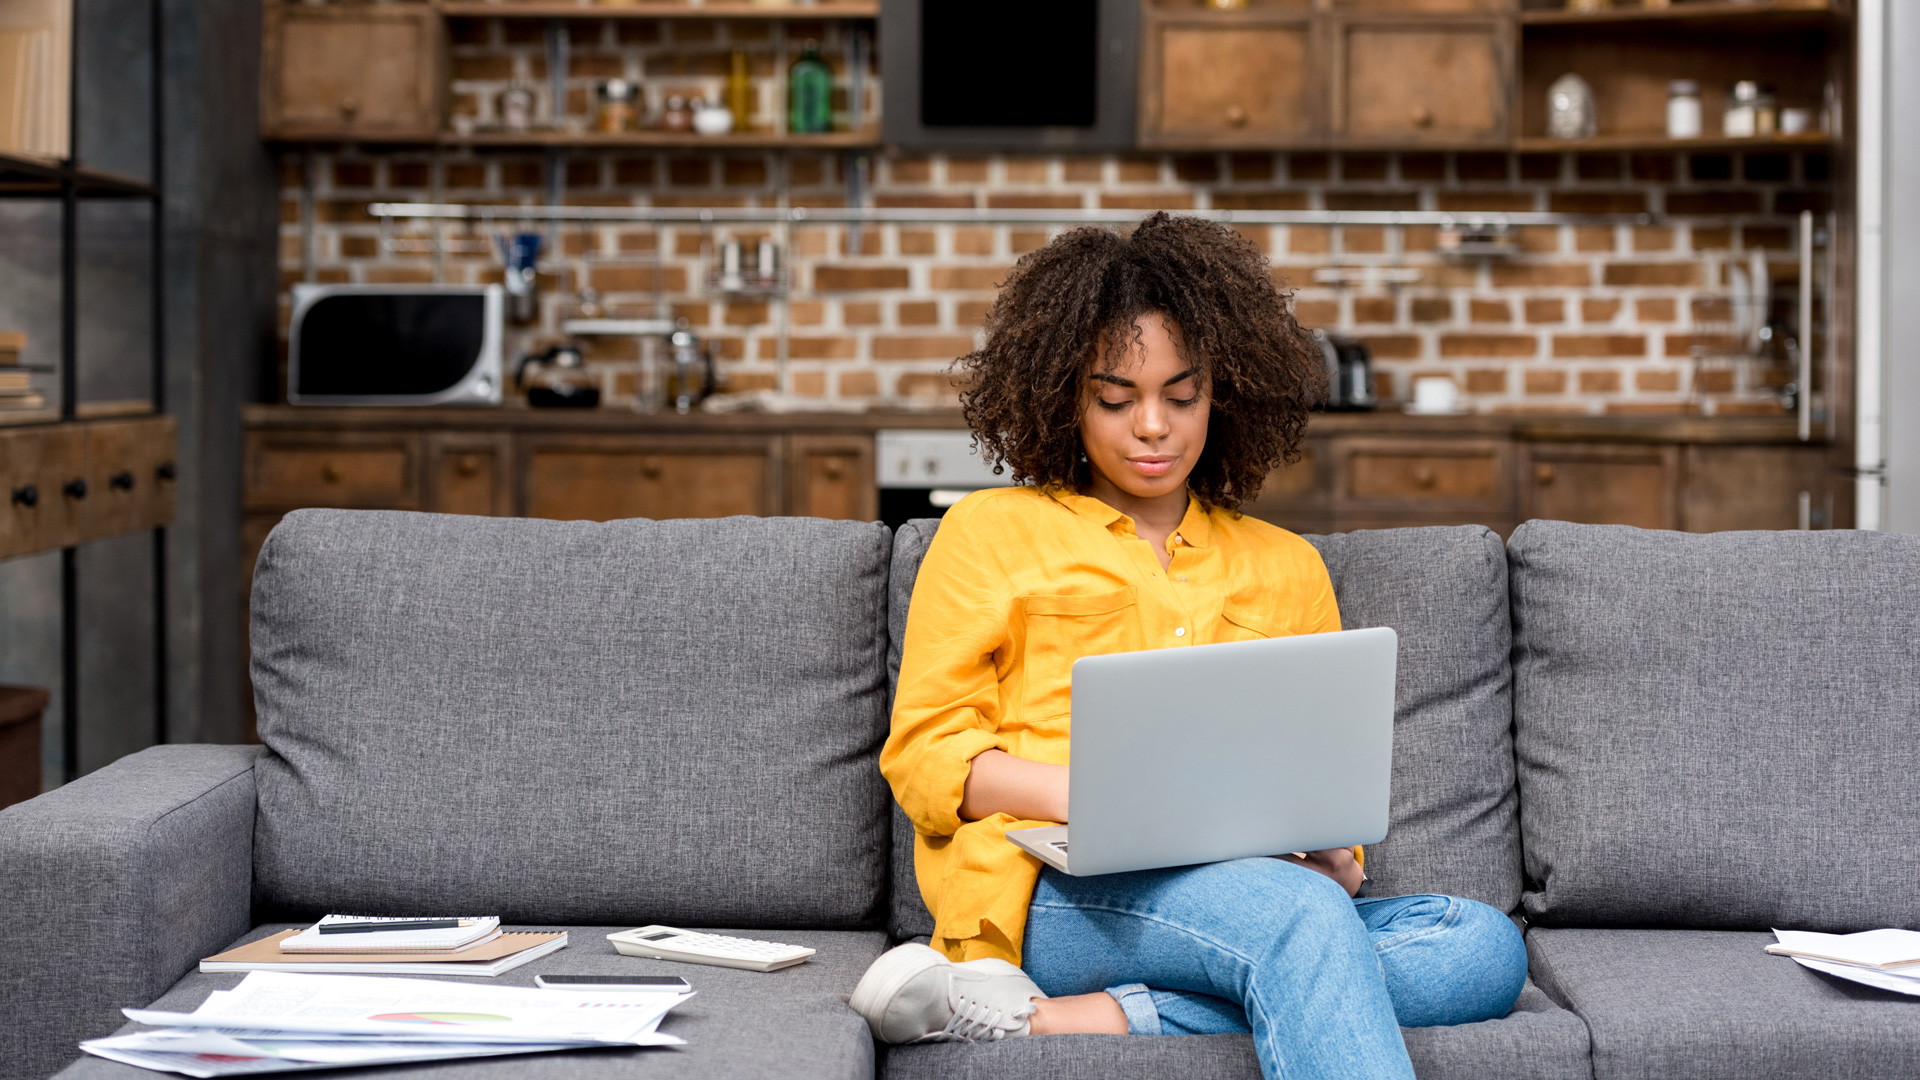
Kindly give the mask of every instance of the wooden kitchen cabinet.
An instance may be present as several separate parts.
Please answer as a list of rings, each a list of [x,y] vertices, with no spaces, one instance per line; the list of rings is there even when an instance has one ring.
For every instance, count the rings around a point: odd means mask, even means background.
[[[582,439],[565,437],[535,442],[523,450],[524,515],[567,520],[611,520],[625,518],[702,518],[776,513],[781,500],[773,445],[766,439],[640,438],[607,436]]]
[[[1241,12],[1172,14],[1150,9],[1143,26],[1139,136],[1143,147],[1280,147],[1318,142],[1325,136],[1324,76],[1319,50],[1314,47],[1314,21],[1306,15],[1275,14],[1262,7]]]
[[[446,66],[443,21],[428,3],[322,6],[267,0],[263,25],[261,121],[265,137],[291,139],[435,137],[440,131]]]
[[[1567,443],[1538,443],[1525,446],[1518,482],[1521,519],[1537,518],[1583,523],[1625,524],[1648,529],[1680,529],[1680,447],[1672,445],[1623,445]]]
[[[1684,486],[1680,508],[1682,528],[1691,532],[1711,532],[1735,529],[1767,529],[1828,528],[1831,517],[1827,463],[1801,446],[1688,446],[1683,453]]]
[[[1408,15],[1332,19],[1328,32],[1333,68],[1330,137],[1341,145],[1496,145],[1508,142],[1512,135],[1510,118],[1514,76],[1514,31],[1509,20]]]

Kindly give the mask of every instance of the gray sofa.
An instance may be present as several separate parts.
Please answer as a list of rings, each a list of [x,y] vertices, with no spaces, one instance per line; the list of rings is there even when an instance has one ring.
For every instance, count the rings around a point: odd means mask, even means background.
[[[240,977],[197,974],[195,959],[327,910],[496,912],[518,926],[571,929],[570,947],[500,978],[524,986],[539,972],[670,971],[688,976],[701,994],[667,1022],[685,1049],[601,1051],[361,1072],[386,1076],[953,1078],[1258,1077],[1247,1037],[1053,1036],[992,1044],[877,1048],[843,999],[873,956],[930,928],[910,873],[910,836],[875,767],[912,580],[936,522],[901,529],[803,519],[580,523],[304,510],[287,516],[263,549],[253,591],[254,673],[264,747],[167,746],[140,753],[0,816],[0,1077],[132,1078],[138,1070],[77,1056],[75,1042],[121,1028],[120,1006],[190,1008]],[[1920,1077],[1920,1002],[1829,979],[1760,952],[1769,925],[1837,931],[1920,922],[1920,541],[1868,533],[1684,535],[1534,521],[1505,544],[1483,528],[1393,530],[1311,538],[1328,562],[1347,626],[1392,625],[1401,635],[1392,829],[1367,860],[1378,893],[1443,891],[1488,901],[1526,921],[1533,978],[1506,1019],[1405,1033],[1421,1078]],[[769,975],[617,957],[603,934],[653,921],[736,930],[817,947],[813,962]]]

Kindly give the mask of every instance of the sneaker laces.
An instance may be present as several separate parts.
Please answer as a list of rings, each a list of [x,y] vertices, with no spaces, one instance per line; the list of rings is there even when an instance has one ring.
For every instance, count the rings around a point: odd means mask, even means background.
[[[1012,1014],[963,996],[943,1030],[916,1040],[921,1042],[994,1041],[1002,1039],[1017,1025],[1017,1021],[1031,1015],[1038,1007],[1031,1001]]]

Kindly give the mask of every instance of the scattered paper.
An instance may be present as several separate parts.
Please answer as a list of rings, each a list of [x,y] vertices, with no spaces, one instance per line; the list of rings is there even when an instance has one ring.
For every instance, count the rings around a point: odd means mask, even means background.
[[[656,1030],[665,1015],[693,994],[554,993],[532,988],[482,986],[416,979],[254,972],[231,991],[214,991],[194,1013],[124,1009],[129,1019],[163,1028],[83,1042],[82,1051],[111,1060],[199,1078],[373,1064],[554,1051],[586,1047],[680,1045],[685,1041]]]
[[[1792,956],[1793,960],[1810,969],[1872,987],[1913,996],[1920,996],[1920,974],[1899,974],[1892,971],[1824,961],[1800,956]]]

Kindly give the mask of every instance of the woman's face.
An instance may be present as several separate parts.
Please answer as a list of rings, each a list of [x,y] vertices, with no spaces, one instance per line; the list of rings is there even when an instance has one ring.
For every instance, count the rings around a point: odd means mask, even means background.
[[[1156,312],[1138,317],[1134,339],[1125,350],[1114,350],[1096,359],[1085,378],[1079,429],[1097,489],[1102,479],[1133,499],[1152,499],[1185,492],[1186,482],[1206,445],[1211,404],[1202,372],[1181,356],[1177,344],[1178,329]]]

